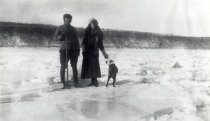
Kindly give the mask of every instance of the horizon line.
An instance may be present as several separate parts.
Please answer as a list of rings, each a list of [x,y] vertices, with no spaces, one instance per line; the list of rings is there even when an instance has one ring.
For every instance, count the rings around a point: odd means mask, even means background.
[[[210,38],[210,36],[194,36],[180,35],[169,33],[162,33],[148,32],[144,32],[135,30],[121,29],[107,28],[101,28],[105,30],[120,31],[125,31],[132,32],[143,33],[147,33],[159,36],[164,36],[179,37],[185,37],[200,38]],[[39,23],[30,22],[32,23],[27,22],[29,23],[25,22],[20,22],[6,21],[0,21],[0,23],[10,23],[21,24],[36,25],[43,25],[50,26],[54,26],[56,27],[60,25],[53,24]],[[73,26],[77,28],[81,28],[85,29],[87,27],[83,27]]]

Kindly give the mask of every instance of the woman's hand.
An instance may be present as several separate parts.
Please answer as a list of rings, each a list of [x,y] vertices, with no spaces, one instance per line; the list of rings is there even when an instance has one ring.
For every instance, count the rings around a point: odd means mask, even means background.
[[[108,54],[104,54],[104,58],[107,59],[108,59]]]

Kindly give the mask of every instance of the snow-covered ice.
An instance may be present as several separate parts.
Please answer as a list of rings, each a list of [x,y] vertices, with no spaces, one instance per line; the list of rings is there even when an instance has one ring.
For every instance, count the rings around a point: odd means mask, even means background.
[[[166,49],[107,49],[110,58],[114,60],[119,70],[117,77],[116,87],[104,87],[107,80],[107,72],[108,68],[102,55],[100,57],[102,76],[99,80],[100,87],[86,87],[90,82],[90,80],[80,80],[80,84],[85,88],[75,88],[67,90],[59,90],[63,86],[57,82],[60,82],[59,73],[59,55],[58,48],[0,48],[0,121],[155,121],[210,121],[210,74],[210,50],[204,50]],[[82,55],[80,55],[78,63],[78,70],[81,70]],[[174,64],[179,65],[179,68],[173,68]],[[71,67],[69,70],[71,75]]]

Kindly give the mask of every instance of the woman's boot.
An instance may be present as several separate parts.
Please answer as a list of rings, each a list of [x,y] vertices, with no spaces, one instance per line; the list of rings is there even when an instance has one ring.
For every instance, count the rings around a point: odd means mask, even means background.
[[[93,86],[98,87],[98,81],[96,77],[95,77],[91,79],[93,80]]]
[[[91,83],[87,86],[94,86],[94,78],[91,78]]]

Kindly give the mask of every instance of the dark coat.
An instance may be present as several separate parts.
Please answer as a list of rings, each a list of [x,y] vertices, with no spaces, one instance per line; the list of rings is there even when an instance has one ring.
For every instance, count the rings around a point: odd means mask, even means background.
[[[60,49],[66,49],[66,48],[70,50],[74,50],[79,51],[80,49],[79,41],[77,35],[75,27],[74,27],[70,25],[62,25],[58,27],[56,32],[55,35],[55,36],[57,40],[58,36],[61,36],[60,41],[59,39],[60,43]]]
[[[99,49],[102,50],[104,50],[103,41],[103,34],[99,27],[93,30],[90,29],[90,26],[88,26],[85,31],[85,33],[84,38],[82,43],[83,49],[83,58],[82,67],[81,78],[84,79],[99,77],[101,77],[100,65],[99,60]]]

